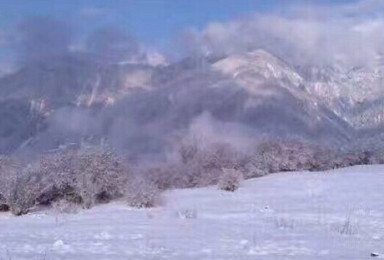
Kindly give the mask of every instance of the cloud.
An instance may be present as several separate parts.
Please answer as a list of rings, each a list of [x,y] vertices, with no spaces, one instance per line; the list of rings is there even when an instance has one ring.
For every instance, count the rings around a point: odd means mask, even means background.
[[[384,9],[384,2],[380,0],[361,0],[354,3],[344,5],[340,6],[342,12],[348,15],[356,15],[380,15]]]
[[[348,66],[368,66],[374,64],[378,54],[384,54],[384,18],[382,14],[384,9],[384,2],[375,0],[361,1],[352,4],[336,5],[314,5],[304,4],[292,6],[283,12],[278,12],[263,14],[259,14],[243,19],[221,23],[210,23],[201,31],[189,31],[187,35],[188,41],[187,50],[204,55],[210,54],[221,55],[243,52],[260,48],[265,49],[295,65],[328,65],[337,63]]]
[[[0,77],[4,76],[5,75],[9,74],[15,71],[15,66],[13,64],[5,62],[1,62],[3,63],[0,63]]]

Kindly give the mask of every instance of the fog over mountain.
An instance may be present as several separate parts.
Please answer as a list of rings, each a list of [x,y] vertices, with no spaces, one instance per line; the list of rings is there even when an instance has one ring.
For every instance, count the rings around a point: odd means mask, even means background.
[[[131,36],[111,27],[102,28],[93,33],[83,45],[74,48],[72,30],[63,23],[45,18],[36,18],[20,24],[16,39],[19,61],[16,71],[0,77],[0,153],[30,156],[84,143],[107,143],[119,151],[134,157],[147,156],[165,158],[172,149],[176,140],[188,135],[210,135],[207,139],[219,138],[221,141],[249,145],[263,138],[297,138],[314,143],[341,146],[356,142],[363,143],[367,132],[370,138],[381,133],[384,126],[383,49],[383,17],[378,13],[383,7],[379,1],[362,1],[357,3],[341,5],[331,12],[324,6],[305,11],[294,7],[283,13],[264,14],[222,23],[210,23],[202,30],[189,30],[184,35],[188,44],[183,46],[186,51],[183,59],[171,60],[158,53],[149,51]],[[367,18],[357,18],[353,15],[364,7]]]
[[[168,149],[172,137],[187,131],[195,121],[202,117],[209,117],[209,124],[219,124],[235,126],[240,135],[256,139],[263,135],[291,138],[295,137],[303,138],[312,142],[341,143],[350,140],[359,130],[349,113],[353,109],[358,109],[359,103],[343,106],[344,96],[337,100],[337,88],[331,89],[332,85],[329,81],[316,82],[307,80],[294,69],[278,58],[263,49],[213,60],[200,60],[187,66],[183,62],[158,67],[142,64],[104,64],[91,56],[80,54],[72,54],[28,65],[15,73],[4,77],[0,81],[2,101],[2,152],[19,152],[30,149],[44,152],[69,143],[106,140],[121,151],[136,153],[161,153]],[[372,115],[379,119],[369,126],[380,126],[380,116],[374,108],[380,104],[372,102]],[[323,91],[335,90],[335,95],[325,95]],[[317,88],[321,83],[324,88]],[[362,115],[368,110],[362,110]]]

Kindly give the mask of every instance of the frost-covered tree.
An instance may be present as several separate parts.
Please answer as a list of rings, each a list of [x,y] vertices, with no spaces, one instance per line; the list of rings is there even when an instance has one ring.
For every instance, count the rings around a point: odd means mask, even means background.
[[[223,169],[223,174],[220,178],[218,185],[219,189],[226,191],[230,191],[232,192],[238,189],[243,179],[243,174],[239,171],[232,169]]]

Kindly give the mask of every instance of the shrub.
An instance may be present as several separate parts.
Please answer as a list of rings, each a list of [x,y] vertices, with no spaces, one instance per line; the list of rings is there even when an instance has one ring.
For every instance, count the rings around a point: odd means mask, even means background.
[[[317,149],[318,148],[310,144],[299,141],[293,140],[287,140],[283,141],[267,141],[262,143],[258,146],[257,151],[258,160],[263,162],[266,165],[262,168],[266,169],[267,173],[273,173],[283,171],[310,170],[312,166],[314,158],[314,154]]]
[[[226,191],[230,191],[232,192],[238,189],[243,179],[243,177],[242,173],[236,170],[232,169],[223,169],[223,174],[220,179],[218,185],[219,189]]]
[[[382,150],[377,150],[379,151],[374,151],[371,158],[370,159],[370,163],[373,164],[384,164],[384,151]]]
[[[36,199],[39,193],[38,184],[34,182],[31,173],[22,173],[22,176],[17,176],[15,180],[10,183],[8,196],[7,201],[10,210],[13,214],[17,216],[27,214],[35,205]]]
[[[4,157],[0,157],[0,202],[0,211],[7,211],[9,210],[9,206],[8,206],[6,197],[5,197],[7,193],[7,187],[5,181],[7,176],[10,169],[10,161],[8,158]]]
[[[74,203],[81,203],[83,207],[88,208],[97,203],[108,202],[108,201],[122,196],[124,192],[124,188],[128,180],[127,175],[128,172],[121,159],[109,151],[89,148],[76,151],[71,151],[47,156],[43,158],[40,163],[40,168],[46,184],[41,195],[38,200],[43,204],[49,204],[57,200],[64,199]]]
[[[146,174],[160,189],[200,187],[210,185],[217,184],[222,177],[222,168],[235,169],[243,174],[244,178],[250,178],[263,176],[267,174],[278,172],[287,171],[310,170],[310,171],[331,169],[348,163],[338,152],[333,149],[316,145],[299,140],[268,140],[259,144],[254,151],[240,151],[230,144],[224,143],[210,143],[209,145],[199,144],[193,141],[183,141],[179,143],[178,160],[161,164],[148,170]]]
[[[6,198],[5,199],[4,195],[0,194],[0,212],[2,212],[9,211],[9,207],[7,203]]]
[[[355,165],[359,159],[355,156],[349,157],[343,154],[339,151],[326,146],[314,145],[314,144],[299,140],[276,140],[272,141],[267,141],[260,143],[247,166],[246,178],[256,177],[271,173],[287,171],[302,171],[306,170],[311,171],[319,171],[332,169],[334,168]]]
[[[153,183],[141,177],[136,179],[129,184],[125,193],[125,199],[130,206],[140,208],[147,208],[156,206],[159,201],[159,197],[160,191],[157,186]]]
[[[183,165],[176,163],[161,163],[142,172],[141,174],[147,178],[149,182],[153,183],[158,189],[162,190],[166,190],[174,188],[184,188],[189,187],[190,180],[189,179],[189,172],[184,173]]]
[[[58,200],[64,199],[76,203],[82,203],[83,200],[77,187],[77,179],[78,179],[76,167],[77,153],[74,151],[67,151],[65,152],[61,152],[44,156],[40,160],[40,170],[43,179],[42,182],[45,183],[40,195],[37,200],[39,204],[48,205]]]
[[[6,161],[2,160],[0,173],[1,175],[0,189],[1,205],[2,210],[10,210],[15,215],[20,215],[28,213],[35,203],[40,191],[41,185],[38,172],[30,166],[25,166],[19,162],[10,159]]]
[[[124,192],[124,188],[127,182],[127,172],[120,158],[108,151],[91,150],[91,151],[80,152],[78,155],[79,159],[76,166],[78,180],[77,178],[76,188],[79,192],[83,200],[85,207],[89,207],[97,203],[103,203],[121,197]]]
[[[88,148],[75,151],[67,151],[43,156],[36,167],[27,166],[20,162],[9,158],[0,158],[0,210],[5,210],[9,209],[14,215],[20,215],[28,213],[32,207],[39,204],[50,205],[55,202],[62,200],[72,203],[81,204],[84,208],[88,208],[95,204],[109,201],[123,196],[128,180],[128,172],[121,159],[108,150]]]
[[[175,158],[137,172],[139,178],[132,175],[121,158],[109,150],[101,148],[81,148],[77,150],[68,150],[42,156],[35,166],[28,166],[17,160],[6,157],[0,157],[0,211],[11,210],[13,214],[18,215],[27,213],[36,205],[51,205],[60,207],[66,203],[80,205],[85,208],[89,208],[98,203],[102,203],[119,198],[124,197],[128,204],[135,207],[152,207],[157,204],[160,190],[199,187],[216,184],[221,190],[235,191],[239,186],[243,177],[248,178],[257,177],[276,172],[285,171],[310,170],[323,170],[360,164],[369,164],[383,162],[384,158],[382,151],[366,152],[352,149],[356,152],[341,152],[335,149],[320,146],[298,140],[268,140],[259,144],[254,151],[241,151],[234,146],[227,143],[207,142],[200,142],[186,139],[179,143]]]
[[[181,143],[175,160],[159,164],[146,170],[143,175],[153,182],[159,189],[163,190],[175,188],[185,188],[202,187],[217,184],[222,174],[222,168],[229,168],[244,171],[245,167],[249,160],[249,157],[240,152],[229,144],[221,143],[215,143],[208,146],[199,145],[199,146],[192,142],[188,143]]]

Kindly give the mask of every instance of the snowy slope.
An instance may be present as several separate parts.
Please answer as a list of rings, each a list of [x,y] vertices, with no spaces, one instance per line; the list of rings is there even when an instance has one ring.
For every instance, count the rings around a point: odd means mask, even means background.
[[[363,166],[322,173],[282,173],[246,181],[236,193],[221,192],[214,187],[170,191],[164,195],[164,205],[158,208],[141,210],[129,208],[120,203],[105,205],[75,214],[59,215],[52,211],[38,212],[20,217],[13,217],[5,213],[0,216],[0,257],[7,259],[275,259],[369,259],[371,252],[384,253],[384,203],[382,199],[382,192],[384,184],[384,166]]]
[[[298,87],[303,83],[302,77],[290,67],[281,60],[269,53],[263,50],[257,50],[243,54],[229,56],[213,64],[214,69],[240,80],[240,81],[244,81],[244,85],[248,85],[249,88],[256,87],[263,84],[269,80],[276,81],[276,80]],[[248,75],[245,79],[244,75]],[[247,77],[250,81],[246,80]]]
[[[261,125],[268,124],[270,120],[277,119],[273,123],[273,128],[280,128],[279,124],[283,123],[293,135],[300,132],[291,125],[299,125],[301,130],[309,128],[311,135],[315,136],[319,133],[331,135],[345,138],[353,135],[353,131],[347,123],[330,109],[322,104],[316,96],[309,92],[305,85],[305,80],[300,76],[296,70],[283,61],[269,53],[263,50],[257,50],[243,54],[232,55],[218,61],[212,65],[213,69],[233,79],[239,87],[243,88],[249,99],[245,102],[246,108],[251,110],[252,118],[257,119],[258,114],[263,119],[258,122]]]
[[[384,77],[384,67],[382,63],[379,63],[372,68],[357,68],[349,69],[341,66],[327,67],[309,67],[299,70],[306,80],[306,86],[309,92],[316,98],[323,102],[329,108],[357,129],[370,128],[384,125],[384,93],[383,89]]]

